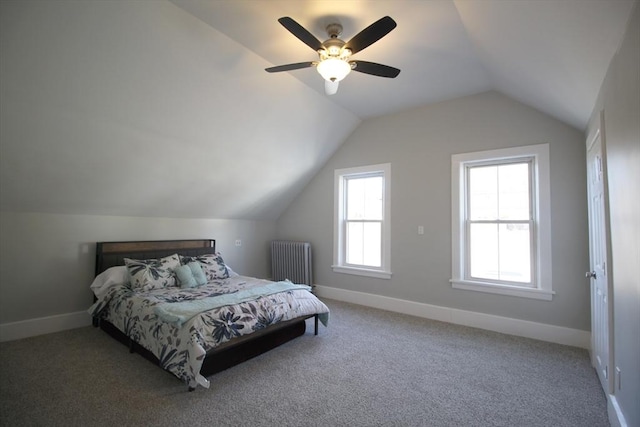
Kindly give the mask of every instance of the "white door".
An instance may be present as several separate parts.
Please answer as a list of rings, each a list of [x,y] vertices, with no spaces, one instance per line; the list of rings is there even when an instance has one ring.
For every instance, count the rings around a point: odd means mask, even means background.
[[[591,283],[591,341],[592,363],[597,372],[604,390],[608,394],[613,392],[613,386],[610,369],[610,361],[613,355],[611,325],[612,304],[610,300],[607,252],[608,240],[608,218],[607,211],[605,162],[603,157],[601,128],[592,139],[587,153],[588,197],[589,223],[590,271],[586,273]]]

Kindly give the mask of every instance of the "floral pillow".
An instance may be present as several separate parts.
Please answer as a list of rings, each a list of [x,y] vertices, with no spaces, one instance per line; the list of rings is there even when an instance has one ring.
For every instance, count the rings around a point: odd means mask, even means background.
[[[180,260],[182,265],[186,265],[192,262],[198,262],[200,265],[206,276],[208,281],[225,279],[229,278],[229,273],[223,260],[219,253],[214,254],[208,254],[196,256],[184,256],[180,255]]]
[[[180,266],[180,260],[179,255],[175,254],[170,256],[159,259],[155,259],[139,260],[126,258],[124,259],[130,278],[130,284],[133,289],[150,290],[176,286],[176,280],[174,272],[175,268]]]

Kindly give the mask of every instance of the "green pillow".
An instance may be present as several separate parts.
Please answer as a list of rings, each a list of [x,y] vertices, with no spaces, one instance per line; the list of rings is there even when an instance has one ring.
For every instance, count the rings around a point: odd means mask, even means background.
[[[176,275],[181,288],[190,288],[197,287],[198,285],[191,268],[187,265],[182,265],[175,268],[174,271]]]
[[[191,262],[186,265],[190,268],[190,269],[197,285],[198,286],[206,285],[207,283],[207,279],[205,274],[202,268],[199,263],[200,262]]]

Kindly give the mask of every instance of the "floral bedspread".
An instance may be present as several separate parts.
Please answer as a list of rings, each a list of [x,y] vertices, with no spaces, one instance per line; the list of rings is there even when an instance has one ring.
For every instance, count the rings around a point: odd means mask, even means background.
[[[233,338],[253,333],[270,325],[299,317],[325,313],[329,313],[328,307],[307,290],[290,290],[261,297],[251,301],[220,307],[205,311],[185,322],[180,328],[158,318],[154,311],[154,306],[161,303],[180,302],[232,293],[273,282],[243,276],[239,276],[209,283],[200,287],[183,289],[175,287],[145,291],[132,289],[127,286],[114,286],[90,308],[90,314],[108,321],[145,348],[152,352],[159,360],[161,366],[193,388],[198,384],[209,388],[209,381],[199,373],[207,351]]]

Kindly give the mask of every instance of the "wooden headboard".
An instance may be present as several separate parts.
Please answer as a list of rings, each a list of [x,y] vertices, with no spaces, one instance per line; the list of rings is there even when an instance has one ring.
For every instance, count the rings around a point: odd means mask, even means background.
[[[120,265],[124,265],[124,258],[143,259],[159,258],[178,253],[182,255],[193,256],[215,253],[215,240],[209,239],[204,239],[200,240],[176,240],[154,241],[96,242],[96,255],[95,274],[97,275],[111,267]]]

